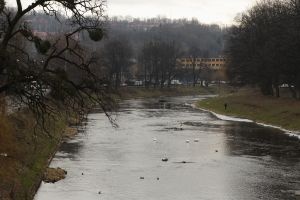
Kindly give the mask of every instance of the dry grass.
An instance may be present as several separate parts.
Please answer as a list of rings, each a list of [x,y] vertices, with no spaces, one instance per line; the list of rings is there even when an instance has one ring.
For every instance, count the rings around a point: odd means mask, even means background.
[[[300,130],[300,101],[290,98],[286,97],[282,98],[278,98],[267,96],[263,96],[255,90],[244,89],[236,93],[232,94],[204,100],[198,103],[198,106],[207,109],[211,110],[218,113],[232,116],[236,116],[250,119],[255,121],[274,125],[282,127],[291,130]],[[224,103],[228,104],[227,110],[224,109]]]
[[[17,113],[10,116],[0,115],[0,153],[6,153],[8,156],[0,156],[0,193],[4,196],[9,196],[15,200],[21,200],[32,199],[35,190],[38,185],[44,170],[47,166],[49,157],[55,150],[61,137],[62,131],[66,124],[64,120],[53,121],[49,120],[49,124],[52,128],[51,132],[53,136],[52,138],[49,137],[40,130],[34,131],[35,126],[35,122],[33,118],[29,113],[24,112],[22,113]]]
[[[147,89],[142,87],[125,87],[120,89],[119,91],[119,95],[121,99],[143,98],[153,98],[163,96],[181,96],[194,95],[209,94],[213,94],[217,93],[217,88],[215,87],[195,87],[181,86],[177,86],[179,87],[163,88],[164,89],[156,88],[158,89],[151,88]]]
[[[63,117],[56,121],[48,120],[49,131],[51,129],[52,138],[50,138],[45,134],[40,131],[34,132],[35,122],[33,118],[28,112],[16,113],[8,117],[0,113],[0,153],[6,153],[8,157],[0,156],[0,194],[2,195],[1,200],[4,199],[5,194],[9,199],[22,200],[32,199],[34,193],[43,175],[43,173],[47,166],[49,157],[54,153],[62,136],[63,131],[68,123],[77,123],[76,119],[71,118],[68,120]],[[176,87],[178,88],[162,89],[128,88],[122,88],[120,92],[121,99],[138,98],[147,98],[165,96],[174,96],[208,94],[216,93],[217,89],[213,87],[212,88],[192,87]],[[74,133],[74,130],[70,129],[66,132]]]

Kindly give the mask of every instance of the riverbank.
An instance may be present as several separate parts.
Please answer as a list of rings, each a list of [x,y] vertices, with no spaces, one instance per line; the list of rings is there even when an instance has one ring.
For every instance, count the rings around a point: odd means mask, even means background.
[[[32,200],[39,186],[43,176],[44,172],[48,166],[52,158],[59,147],[63,137],[71,137],[66,129],[71,123],[67,116],[57,116],[57,120],[52,120],[48,119],[47,124],[50,137],[41,130],[35,130],[35,120],[27,111],[20,111],[9,116],[0,114],[0,200]],[[119,99],[152,98],[164,96],[182,96],[189,95],[212,94],[216,94],[218,88],[214,87],[205,88],[201,87],[183,87],[159,89],[131,88],[121,88],[118,95]]]
[[[156,98],[164,96],[168,97],[175,96],[187,96],[200,95],[213,94],[217,94],[219,89],[215,86],[209,87],[204,87],[196,86],[198,87],[184,86],[177,86],[179,87],[163,88],[159,88],[155,89],[153,88],[135,87],[127,87],[121,88],[119,89],[119,93],[118,95],[120,99],[125,99],[146,98]]]
[[[241,90],[235,93],[222,95],[214,98],[211,98],[200,101],[197,103],[197,107],[211,111],[220,114],[228,116],[248,119],[258,123],[266,124],[271,125],[282,128],[287,130],[296,131],[300,131],[300,101],[288,97],[282,98],[278,98],[267,96],[261,95],[258,91],[252,90]],[[227,105],[227,110],[224,106],[225,102]]]
[[[65,116],[56,116],[57,120],[49,119],[46,120],[48,135],[42,129],[36,129],[35,121],[32,115],[25,111],[21,111],[8,116],[6,115],[0,115],[0,165],[0,200],[29,200],[33,199],[43,177],[44,172],[58,148],[63,137],[64,130],[65,130],[69,123]]]
[[[63,147],[63,151],[55,159],[54,167],[62,166],[68,170],[67,180],[54,184],[42,184],[36,196],[36,200],[40,200],[109,199],[142,199],[149,200],[162,199],[167,200],[190,199],[221,199],[225,200],[234,199],[275,199],[288,200],[295,199],[294,191],[300,189],[300,173],[299,169],[300,153],[299,140],[289,137],[278,130],[258,126],[252,123],[222,122],[206,112],[192,111],[189,105],[194,102],[196,97],[189,97],[178,97],[162,98],[166,103],[165,107],[156,99],[139,99],[126,101],[119,110],[118,121],[120,128],[116,129],[109,124],[104,113],[93,113],[88,117],[85,134],[81,134]],[[224,185],[230,185],[230,190],[224,189]],[[162,162],[162,158],[168,158],[167,162]]]

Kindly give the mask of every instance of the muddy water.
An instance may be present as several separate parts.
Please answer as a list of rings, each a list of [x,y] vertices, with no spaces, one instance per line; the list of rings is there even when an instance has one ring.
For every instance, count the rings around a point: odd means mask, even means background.
[[[86,126],[82,127],[82,131],[75,139],[64,144],[52,163],[53,167],[61,167],[67,170],[68,174],[66,179],[55,184],[42,184],[34,200],[188,200],[254,200],[258,199],[269,200],[291,200],[296,199],[294,194],[296,190],[300,190],[300,140],[290,137],[277,130],[256,125],[252,123],[223,121],[216,118],[208,113],[191,108],[190,104],[196,99],[202,98],[182,97],[184,98],[169,98],[161,101],[157,99],[145,100],[132,100],[124,102],[118,115],[119,129],[113,128],[102,113],[94,113],[89,115]],[[169,158],[168,162],[161,162],[164,157]]]

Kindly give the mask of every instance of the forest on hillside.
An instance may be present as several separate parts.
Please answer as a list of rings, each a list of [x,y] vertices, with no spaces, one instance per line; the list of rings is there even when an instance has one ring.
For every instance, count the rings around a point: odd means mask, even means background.
[[[196,47],[200,49],[204,57],[217,57],[223,54],[225,39],[225,35],[228,29],[228,28],[220,26],[216,24],[203,24],[195,19],[191,20],[185,19],[170,19],[157,17],[152,19],[142,19],[127,17],[128,18],[116,17],[112,17],[103,22],[105,30],[105,35],[104,42],[98,43],[91,43],[87,33],[81,33],[81,37],[82,41],[96,48],[102,47],[104,43],[112,39],[119,38],[128,40],[134,51],[135,55],[140,51],[144,43],[156,39],[167,41],[174,41],[179,44],[183,52],[188,56],[189,49],[192,47]],[[30,23],[31,29],[41,32],[63,33],[69,29],[66,23],[59,22],[54,18],[44,14],[36,13],[37,14],[26,16],[26,20]]]

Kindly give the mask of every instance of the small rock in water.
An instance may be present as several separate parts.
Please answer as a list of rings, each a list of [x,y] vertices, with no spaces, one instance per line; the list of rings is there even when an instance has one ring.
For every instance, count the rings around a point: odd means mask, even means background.
[[[186,140],[186,143],[190,143],[190,140]]]
[[[215,152],[218,152],[218,150],[215,150]]]
[[[168,160],[168,158],[162,158],[163,163],[164,162],[167,162]]]
[[[161,178],[157,177],[157,181],[158,180]]]
[[[101,190],[100,192],[99,190],[98,194],[102,194]]]
[[[54,183],[59,181],[65,178],[65,177],[67,173],[68,172],[60,168],[47,168],[45,174],[44,172],[44,176],[43,181],[47,183]]]
[[[140,179],[146,179],[144,177],[140,177]]]
[[[155,138],[153,138],[153,141],[157,141],[157,139]]]
[[[84,173],[81,174],[84,175]]]

